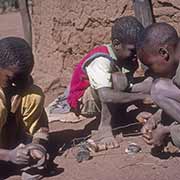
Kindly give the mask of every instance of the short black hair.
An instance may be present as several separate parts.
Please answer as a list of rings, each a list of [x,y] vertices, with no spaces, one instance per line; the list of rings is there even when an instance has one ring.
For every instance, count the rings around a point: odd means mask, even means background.
[[[115,39],[119,40],[120,43],[131,44],[136,44],[136,42],[139,37],[143,31],[144,29],[143,25],[134,17],[132,16],[125,16],[116,19],[113,26],[112,27],[112,33],[111,35],[112,41]]]
[[[171,45],[176,45],[176,44],[178,40],[178,36],[177,32],[174,27],[166,23],[162,22],[160,23],[154,23],[147,27],[142,34],[138,41],[138,49],[141,48],[145,50],[146,52],[155,53],[158,51],[158,47],[161,45],[165,45],[166,44]]]
[[[17,37],[7,37],[0,40],[0,68],[16,67],[20,73],[25,74],[30,74],[34,65],[34,59],[31,47],[29,45],[24,39]]]

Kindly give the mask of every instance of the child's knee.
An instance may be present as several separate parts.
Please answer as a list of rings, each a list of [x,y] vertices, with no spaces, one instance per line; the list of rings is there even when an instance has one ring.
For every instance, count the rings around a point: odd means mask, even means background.
[[[166,93],[169,89],[170,88],[172,83],[171,80],[167,79],[163,79],[161,78],[156,80],[155,80],[152,85],[151,92],[152,99],[156,102],[160,101],[161,100],[165,97],[166,97]]]

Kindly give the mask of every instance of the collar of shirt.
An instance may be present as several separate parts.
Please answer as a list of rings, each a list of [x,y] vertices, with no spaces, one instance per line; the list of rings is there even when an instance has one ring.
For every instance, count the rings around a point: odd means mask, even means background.
[[[112,59],[114,59],[116,62],[117,58],[113,50],[112,45],[113,44],[109,44],[107,45],[106,45],[108,49],[110,55]]]
[[[108,49],[110,55],[114,61],[117,61],[117,58],[113,50],[112,45],[113,44],[108,44],[106,45]],[[118,71],[122,71],[124,73],[129,73],[130,71],[124,67],[122,67],[120,68],[119,66],[115,65],[118,70]]]

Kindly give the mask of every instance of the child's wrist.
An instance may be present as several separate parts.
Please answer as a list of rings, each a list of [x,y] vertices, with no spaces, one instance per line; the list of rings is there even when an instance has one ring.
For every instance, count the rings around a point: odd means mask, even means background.
[[[4,155],[3,160],[7,162],[10,162],[11,160],[10,156],[11,150],[5,150],[5,151]]]

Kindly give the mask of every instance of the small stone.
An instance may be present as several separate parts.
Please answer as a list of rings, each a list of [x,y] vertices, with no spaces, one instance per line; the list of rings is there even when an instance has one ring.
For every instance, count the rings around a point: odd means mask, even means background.
[[[128,145],[128,148],[126,148],[125,152],[129,154],[133,154],[137,153],[141,151],[141,147],[135,143],[132,143]]]

